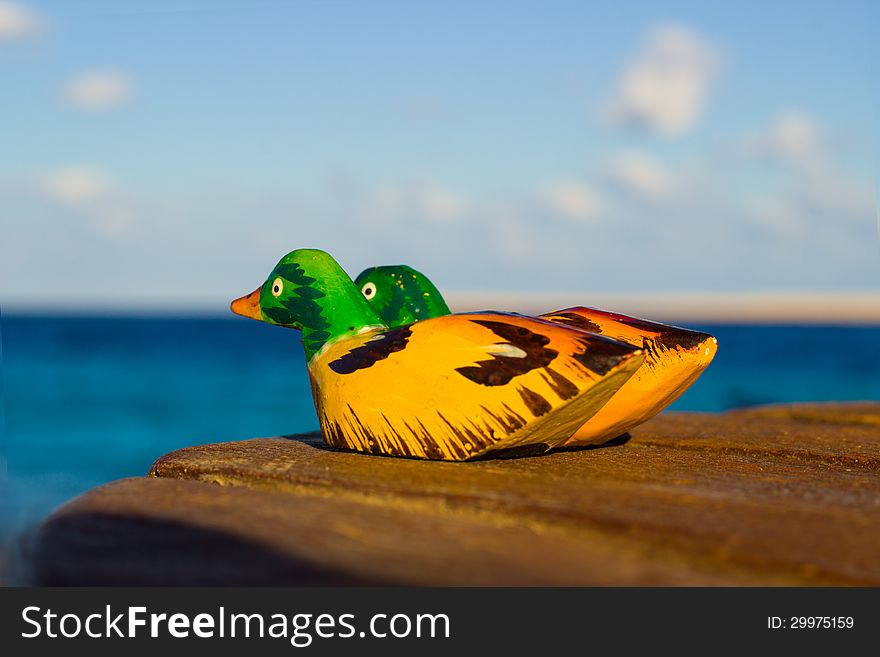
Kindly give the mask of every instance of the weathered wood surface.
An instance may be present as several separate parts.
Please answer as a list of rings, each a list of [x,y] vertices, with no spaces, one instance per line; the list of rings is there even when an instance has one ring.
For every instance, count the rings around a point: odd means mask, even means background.
[[[569,585],[880,584],[880,403],[768,407],[720,414],[663,414],[607,446],[526,458],[462,463],[431,462],[340,452],[326,447],[316,435],[195,446],[161,457],[146,478],[122,480],[96,489],[66,505],[41,527],[31,548],[32,581],[43,584],[282,584]]]

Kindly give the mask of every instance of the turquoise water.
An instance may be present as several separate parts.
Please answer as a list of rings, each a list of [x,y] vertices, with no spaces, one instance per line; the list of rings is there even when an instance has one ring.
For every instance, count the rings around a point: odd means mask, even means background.
[[[121,477],[142,475],[161,453],[194,444],[300,432],[317,428],[298,333],[239,319],[182,318],[2,317],[2,347],[6,426],[3,448],[9,475],[0,513],[0,537],[22,530],[63,501],[93,486]],[[793,401],[880,399],[880,327],[702,326],[719,338],[719,351],[713,364],[695,385],[672,407],[678,410],[717,411],[756,404]]]

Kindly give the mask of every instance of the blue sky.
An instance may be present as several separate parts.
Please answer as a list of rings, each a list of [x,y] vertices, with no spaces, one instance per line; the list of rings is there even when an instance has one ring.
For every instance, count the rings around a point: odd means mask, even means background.
[[[880,290],[880,242],[876,206],[877,103],[878,7],[872,2],[665,3],[503,2],[49,2],[0,0],[0,303],[43,307],[171,305],[212,308],[260,283],[279,257],[295,247],[320,247],[334,254],[352,275],[370,264],[406,262],[430,274],[443,289],[602,292]]]

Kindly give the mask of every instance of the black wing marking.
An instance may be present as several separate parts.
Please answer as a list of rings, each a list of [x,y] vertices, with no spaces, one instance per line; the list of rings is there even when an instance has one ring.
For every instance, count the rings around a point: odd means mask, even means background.
[[[410,326],[404,326],[385,331],[366,343],[357,347],[329,364],[330,369],[339,374],[350,374],[361,369],[366,369],[373,366],[376,362],[386,359],[393,353],[403,350],[406,346],[412,332]]]

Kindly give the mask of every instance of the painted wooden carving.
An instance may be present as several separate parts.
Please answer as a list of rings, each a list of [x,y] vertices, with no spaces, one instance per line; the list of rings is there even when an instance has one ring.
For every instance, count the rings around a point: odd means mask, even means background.
[[[438,291],[427,280],[408,268],[398,269],[399,276],[354,283],[330,255],[320,250],[300,249],[282,258],[259,289],[232,302],[232,310],[240,315],[301,331],[316,410],[325,440],[333,446],[371,453],[448,460],[464,460],[491,455],[538,452],[565,444],[584,423],[602,410],[645,361],[647,349],[566,323],[503,313],[450,314]],[[385,306],[382,301],[389,286],[421,295],[418,303],[409,303],[406,296]],[[396,318],[392,325],[379,314]]]
[[[717,339],[707,334],[592,308],[576,307],[540,315],[540,319],[591,333],[605,336],[642,348],[646,356],[643,363],[602,408],[584,422],[564,444],[569,446],[601,443],[619,435],[659,413],[681,395],[699,376],[711,362],[717,349]],[[366,270],[357,277],[356,284],[384,322],[391,327],[408,324],[418,319],[446,314],[450,311],[436,287],[422,274],[406,266],[382,266]]]

